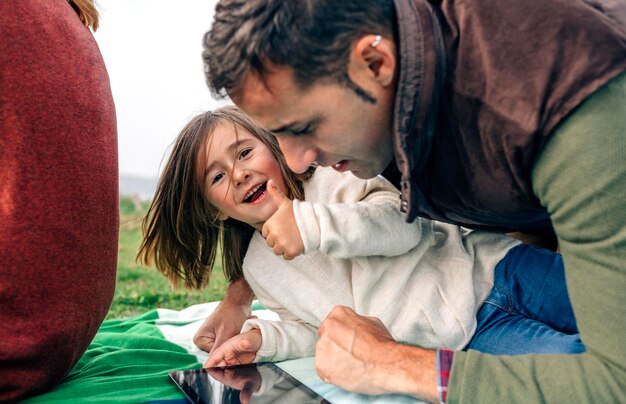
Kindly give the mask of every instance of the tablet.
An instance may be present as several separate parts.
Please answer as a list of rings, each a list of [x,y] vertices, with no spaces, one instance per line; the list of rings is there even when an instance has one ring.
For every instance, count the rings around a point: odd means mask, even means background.
[[[177,371],[169,372],[170,377],[178,386],[190,402],[206,404],[247,403],[255,404],[260,403],[329,403],[329,402],[289,374],[272,363],[261,363],[245,365]]]

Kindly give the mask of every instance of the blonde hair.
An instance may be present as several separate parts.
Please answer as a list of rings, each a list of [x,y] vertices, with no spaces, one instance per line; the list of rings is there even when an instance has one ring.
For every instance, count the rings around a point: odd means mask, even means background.
[[[250,240],[255,230],[252,226],[231,218],[222,221],[218,219],[219,211],[206,200],[203,181],[197,175],[198,154],[209,137],[219,124],[233,124],[235,131],[241,128],[259,139],[270,151],[278,162],[291,198],[304,199],[302,182],[311,176],[313,168],[302,174],[296,174],[290,171],[274,137],[271,133],[255,125],[245,114],[234,107],[226,107],[194,116],[178,136],[167,163],[160,177],[155,196],[143,221],[143,240],[136,259],[146,265],[155,264],[158,270],[166,276],[175,287],[182,283],[186,288],[199,289],[207,285],[217,256],[218,245],[221,245],[223,271],[230,282],[243,277],[242,263]]]
[[[86,26],[91,28],[94,32],[98,29],[99,25],[99,14],[97,10],[95,0],[68,0],[68,2],[72,8],[76,11],[82,23]]]

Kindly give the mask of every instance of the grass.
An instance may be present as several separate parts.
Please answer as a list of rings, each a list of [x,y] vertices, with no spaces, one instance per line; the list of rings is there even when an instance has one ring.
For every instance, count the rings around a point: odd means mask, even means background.
[[[221,266],[217,266],[212,273],[210,284],[204,289],[200,291],[191,291],[183,289],[174,290],[165,277],[155,267],[145,267],[135,263],[135,257],[142,239],[141,228],[141,221],[148,207],[148,203],[122,196],[120,200],[120,235],[118,255],[117,280],[114,298],[106,319],[122,318],[141,314],[155,308],[165,308],[179,310],[194,304],[212,301],[221,300],[228,283],[222,273]]]

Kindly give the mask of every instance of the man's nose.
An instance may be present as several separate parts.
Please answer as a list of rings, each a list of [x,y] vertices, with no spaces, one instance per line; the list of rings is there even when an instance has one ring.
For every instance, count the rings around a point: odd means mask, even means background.
[[[286,160],[287,164],[291,170],[297,173],[302,173],[307,170],[309,166],[317,160],[319,153],[317,149],[311,145],[305,144],[305,141],[301,139],[284,137],[278,137],[277,139],[281,150]]]

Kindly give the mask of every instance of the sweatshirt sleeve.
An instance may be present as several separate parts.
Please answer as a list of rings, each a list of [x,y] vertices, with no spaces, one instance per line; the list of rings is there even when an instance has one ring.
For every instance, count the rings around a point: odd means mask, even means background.
[[[317,341],[317,328],[309,324],[299,321],[294,320],[290,321],[275,321],[256,319],[249,319],[244,323],[241,333],[255,328],[260,330],[262,335],[262,344],[255,358],[254,362],[276,362],[290,359],[314,356],[315,352],[315,345]]]
[[[315,345],[317,341],[317,328],[301,319],[293,313],[275,297],[271,288],[269,290],[261,285],[266,284],[275,285],[272,281],[267,279],[260,283],[258,277],[262,277],[267,274],[266,268],[272,268],[277,272],[293,270],[281,266],[282,259],[277,258],[265,244],[263,240],[256,233],[251,241],[244,262],[244,273],[247,281],[264,307],[279,315],[280,321],[263,320],[256,318],[251,318],[245,321],[240,332],[245,332],[255,328],[260,330],[262,337],[262,344],[255,358],[255,362],[275,362],[295,358],[314,356]]]
[[[491,356],[472,351],[455,353],[448,393],[448,402],[498,402],[505,398],[507,402],[588,402],[609,403],[624,402],[626,395],[626,303],[626,210],[624,206],[626,189],[626,73],[622,75],[599,90],[581,105],[554,133],[544,148],[533,170],[533,186],[536,194],[549,211],[558,239],[564,262],[568,291],[581,337],[587,352],[576,355]]]
[[[399,208],[399,192],[387,181],[380,177],[367,180],[360,179],[349,173],[330,173],[319,168],[314,176],[320,176],[310,186],[316,188],[307,194],[306,201],[294,200],[293,208],[297,224],[304,243],[305,252],[318,251],[336,258],[347,258],[365,256],[396,256],[407,252],[423,240],[423,232],[432,233],[430,222],[422,219],[407,224]]]
[[[255,328],[260,330],[262,335],[262,343],[254,362],[275,362],[289,359],[314,356],[317,339],[317,328],[301,320],[279,304],[273,297],[259,286],[253,278],[249,281],[261,303],[268,309],[278,314],[280,321],[263,320],[256,318],[250,318],[244,322],[241,332],[245,332]]]

